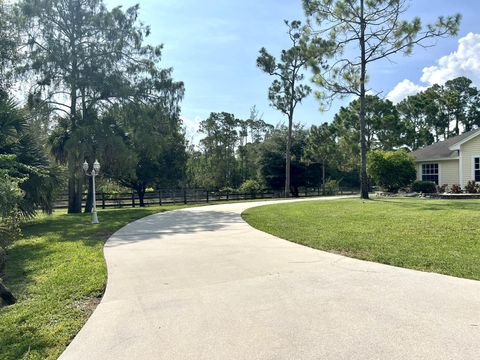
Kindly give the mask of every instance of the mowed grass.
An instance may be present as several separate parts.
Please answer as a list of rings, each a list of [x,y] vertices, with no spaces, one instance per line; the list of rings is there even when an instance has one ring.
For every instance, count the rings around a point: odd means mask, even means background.
[[[426,199],[396,198],[394,199],[377,199],[365,201],[357,199],[305,202],[277,205],[270,205],[249,209],[242,216],[247,222],[256,228],[285,239],[314,248],[347,256],[396,266],[480,280],[480,200],[436,200]]]
[[[0,308],[0,360],[19,359],[56,359],[84,324],[103,294],[107,274],[103,254],[103,245],[107,238],[114,232],[131,221],[154,213],[177,209],[186,206],[166,206],[145,208],[106,210],[99,211],[100,225],[90,225],[91,216],[87,214],[69,215],[61,213],[50,216],[40,216],[24,225],[23,230],[24,237],[15,243],[8,253],[5,275],[5,283],[18,298],[18,303],[9,307]]]

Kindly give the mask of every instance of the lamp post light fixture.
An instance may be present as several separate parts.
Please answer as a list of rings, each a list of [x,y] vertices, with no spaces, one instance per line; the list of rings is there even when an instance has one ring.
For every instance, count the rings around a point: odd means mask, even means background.
[[[92,219],[91,223],[93,224],[97,224],[99,223],[97,214],[96,203],[96,193],[95,178],[98,174],[100,170],[100,164],[97,159],[93,164],[93,168],[91,172],[90,173],[88,172],[89,166],[89,165],[86,160],[85,160],[83,164],[83,169],[86,175],[92,177],[93,197],[93,206]]]

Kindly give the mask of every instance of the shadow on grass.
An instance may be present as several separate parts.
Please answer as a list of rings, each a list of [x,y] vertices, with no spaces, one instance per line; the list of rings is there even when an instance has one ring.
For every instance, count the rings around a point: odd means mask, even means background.
[[[32,257],[37,261],[42,262],[50,256],[52,252],[45,243],[39,243],[20,242],[7,252],[7,265],[5,269],[5,274],[4,279],[7,285],[16,296],[24,294],[26,288],[35,283],[36,267],[30,265]]]

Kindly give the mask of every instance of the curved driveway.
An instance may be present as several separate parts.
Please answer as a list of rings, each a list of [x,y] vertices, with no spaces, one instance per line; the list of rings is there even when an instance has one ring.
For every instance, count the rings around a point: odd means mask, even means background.
[[[106,292],[101,302],[89,320],[61,357],[65,359],[209,359],[273,359],[480,359],[480,282],[392,267],[348,258],[312,249],[286,241],[253,229],[240,218],[241,211],[262,203],[250,202],[192,208],[149,216],[128,225],[117,232],[106,242],[105,253],[109,276]]]

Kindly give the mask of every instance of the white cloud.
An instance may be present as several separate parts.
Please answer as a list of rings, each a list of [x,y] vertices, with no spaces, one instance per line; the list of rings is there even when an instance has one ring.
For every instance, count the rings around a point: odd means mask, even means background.
[[[418,85],[407,79],[400,82],[387,94],[386,98],[396,104],[404,99],[409,96],[414,95],[426,89],[426,87]]]
[[[441,57],[437,62],[437,65],[424,68],[421,81],[431,85],[436,84],[442,84],[451,79],[461,76],[465,76],[471,79],[476,85],[480,85],[480,34],[469,33],[458,41],[458,46],[457,50],[446,56]]]
[[[473,81],[473,85],[480,87],[480,34],[468,33],[467,35],[459,39],[457,50],[439,59],[434,66],[426,67],[422,70],[422,75],[420,79],[426,85],[419,85],[407,79],[405,79],[399,83],[388,93],[387,98],[396,103],[402,100],[408,96],[413,95],[421,91],[434,84],[443,84],[447,81],[460,76],[465,76],[469,78]]]

